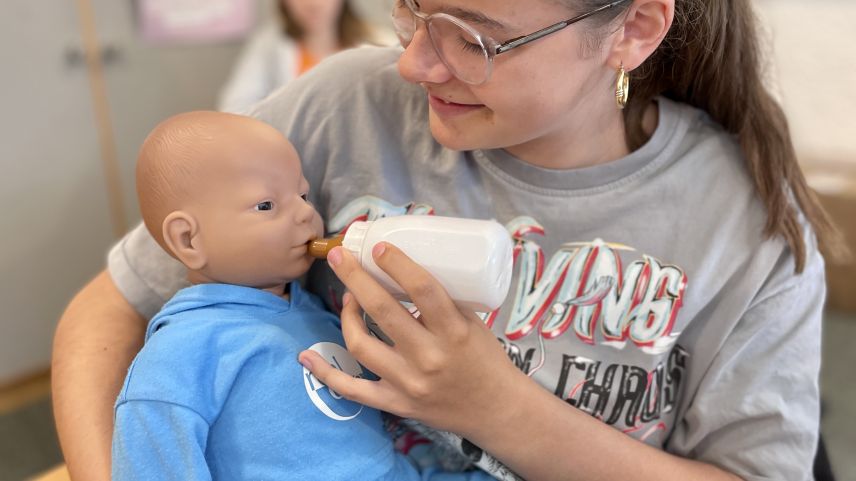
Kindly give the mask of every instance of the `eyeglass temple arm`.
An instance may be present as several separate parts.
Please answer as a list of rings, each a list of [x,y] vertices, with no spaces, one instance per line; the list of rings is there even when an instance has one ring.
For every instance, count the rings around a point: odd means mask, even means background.
[[[594,10],[555,24],[530,34],[512,39],[498,46],[495,53],[499,54],[542,38],[601,12],[627,2],[629,0],[618,0],[602,6]]]

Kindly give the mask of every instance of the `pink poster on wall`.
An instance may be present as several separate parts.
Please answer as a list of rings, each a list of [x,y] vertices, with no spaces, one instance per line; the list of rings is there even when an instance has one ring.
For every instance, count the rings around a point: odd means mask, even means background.
[[[253,26],[255,19],[255,2],[251,0],[137,0],[140,29],[142,37],[147,41],[155,43],[202,43],[235,39],[245,36]]]

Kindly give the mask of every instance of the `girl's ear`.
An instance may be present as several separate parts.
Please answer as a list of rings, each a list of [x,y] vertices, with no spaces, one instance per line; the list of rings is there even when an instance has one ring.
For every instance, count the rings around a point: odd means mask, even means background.
[[[653,54],[662,42],[672,24],[674,17],[674,0],[635,0],[625,13],[624,21],[615,40],[607,59],[608,63],[617,70],[622,63],[627,71],[632,71],[641,65],[647,58]]]
[[[162,225],[164,241],[171,253],[190,270],[199,270],[207,265],[207,257],[203,249],[193,241],[198,232],[198,224],[194,217],[185,211],[174,211],[165,218]]]

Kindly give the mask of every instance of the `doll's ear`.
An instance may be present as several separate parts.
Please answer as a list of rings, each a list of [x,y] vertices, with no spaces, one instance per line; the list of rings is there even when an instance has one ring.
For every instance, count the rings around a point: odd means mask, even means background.
[[[182,211],[173,211],[164,220],[162,225],[164,242],[175,257],[186,266],[189,270],[201,270],[207,263],[207,257],[202,249],[194,245],[193,239],[196,235],[198,231],[198,224],[193,216],[186,212]]]

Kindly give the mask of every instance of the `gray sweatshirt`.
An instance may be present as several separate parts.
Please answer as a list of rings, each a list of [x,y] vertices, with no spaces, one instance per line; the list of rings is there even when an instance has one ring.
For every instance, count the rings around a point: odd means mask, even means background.
[[[573,170],[550,170],[532,166],[501,150],[451,151],[433,140],[427,124],[427,99],[421,88],[402,81],[395,66],[400,50],[363,48],[334,57],[257,105],[252,114],[280,130],[296,145],[312,188],[311,197],[332,234],[355,219],[407,214],[428,214],[493,219],[505,224],[517,247],[513,285],[503,307],[484,317],[515,364],[556,396],[636,439],[675,454],[718,465],[748,480],[810,480],[819,422],[818,382],[821,314],[825,292],[823,262],[810,229],[805,229],[808,257],[804,274],[794,274],[794,256],[781,238],[764,239],[765,209],[758,199],[736,140],[699,110],[661,97],[659,124],[651,139],[639,150],[608,164]],[[145,316],[150,318],[171,295],[186,284],[182,267],[160,249],[141,225],[112,248],[108,267],[122,294]],[[324,263],[317,263],[308,277],[308,287],[335,309],[342,289]]]

